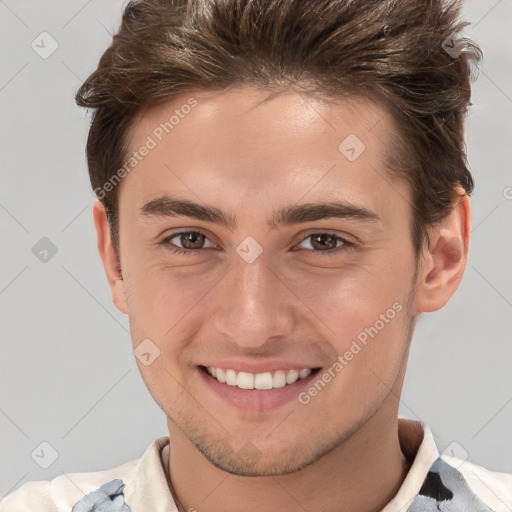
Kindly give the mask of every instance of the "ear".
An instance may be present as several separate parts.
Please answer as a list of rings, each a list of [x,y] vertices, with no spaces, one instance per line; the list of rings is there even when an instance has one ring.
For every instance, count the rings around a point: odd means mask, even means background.
[[[110,228],[108,223],[106,211],[104,206],[100,201],[96,201],[93,207],[93,216],[97,237],[97,247],[102,260],[114,304],[120,311],[126,314],[128,312],[124,287],[124,283],[122,275],[119,261],[115,252],[111,238]]]
[[[456,192],[459,196],[456,200],[449,214],[437,225],[429,231],[429,244],[423,251],[418,281],[418,289],[416,299],[416,309],[418,313],[435,311],[443,307],[454,294],[460,283],[466,266],[469,246],[470,228],[470,205],[469,198],[463,189],[458,187]]]

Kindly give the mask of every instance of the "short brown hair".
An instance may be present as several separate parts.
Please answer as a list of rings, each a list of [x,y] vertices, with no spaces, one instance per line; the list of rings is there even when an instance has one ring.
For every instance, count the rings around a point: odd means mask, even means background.
[[[440,221],[450,210],[455,199],[455,188],[458,184],[470,195],[474,183],[467,165],[462,124],[470,101],[470,60],[479,61],[482,51],[471,41],[463,38],[464,50],[459,56],[444,50],[455,46],[451,38],[469,23],[459,21],[460,1],[433,0],[140,0],[129,2],[123,14],[121,26],[101,58],[98,66],[76,93],[76,104],[94,109],[87,145],[87,155],[91,184],[106,208],[115,249],[118,255],[118,208],[117,187],[102,188],[123,165],[128,155],[127,135],[138,113],[191,89],[221,89],[234,85],[248,85],[275,91],[298,87],[330,97],[363,96],[375,99],[388,107],[402,141],[387,156],[390,170],[399,173],[411,184],[413,201],[412,237],[417,253],[421,250],[428,226]]]

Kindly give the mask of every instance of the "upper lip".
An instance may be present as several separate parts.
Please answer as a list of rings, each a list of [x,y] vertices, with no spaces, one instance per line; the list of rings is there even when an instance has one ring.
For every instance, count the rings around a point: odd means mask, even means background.
[[[215,361],[201,364],[198,366],[211,367],[225,369],[229,369],[256,374],[260,373],[271,372],[278,370],[292,370],[290,369],[300,370],[306,368],[314,369],[315,368],[320,368],[320,365],[312,365],[308,363],[300,363],[282,360],[251,361],[243,360],[217,360]]]

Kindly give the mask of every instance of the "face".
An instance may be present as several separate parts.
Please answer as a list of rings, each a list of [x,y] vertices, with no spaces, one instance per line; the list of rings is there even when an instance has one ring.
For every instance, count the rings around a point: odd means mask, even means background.
[[[342,442],[379,410],[399,384],[399,374],[408,348],[414,317],[414,278],[417,260],[411,238],[410,188],[385,170],[384,149],[393,142],[391,121],[382,108],[363,100],[328,104],[312,97],[290,92],[268,98],[269,92],[246,88],[232,88],[226,91],[187,93],[145,113],[136,122],[130,136],[130,150],[145,154],[119,185],[120,255],[126,303],[134,349],[151,354],[137,363],[149,391],[168,417],[170,428],[178,428],[213,464],[231,473],[258,475],[283,474],[305,467]]]

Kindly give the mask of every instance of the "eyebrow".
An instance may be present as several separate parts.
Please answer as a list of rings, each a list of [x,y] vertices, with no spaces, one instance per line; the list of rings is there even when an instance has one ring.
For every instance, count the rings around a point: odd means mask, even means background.
[[[286,226],[331,218],[348,218],[379,223],[380,219],[376,213],[364,207],[354,205],[350,203],[339,201],[324,203],[310,203],[290,205],[273,212],[272,218],[267,220],[267,224],[272,230],[282,226]],[[171,197],[166,195],[153,199],[142,206],[139,213],[145,217],[175,217],[184,216],[221,225],[231,230],[235,230],[237,223],[236,216],[212,206],[206,206],[187,200]]]

